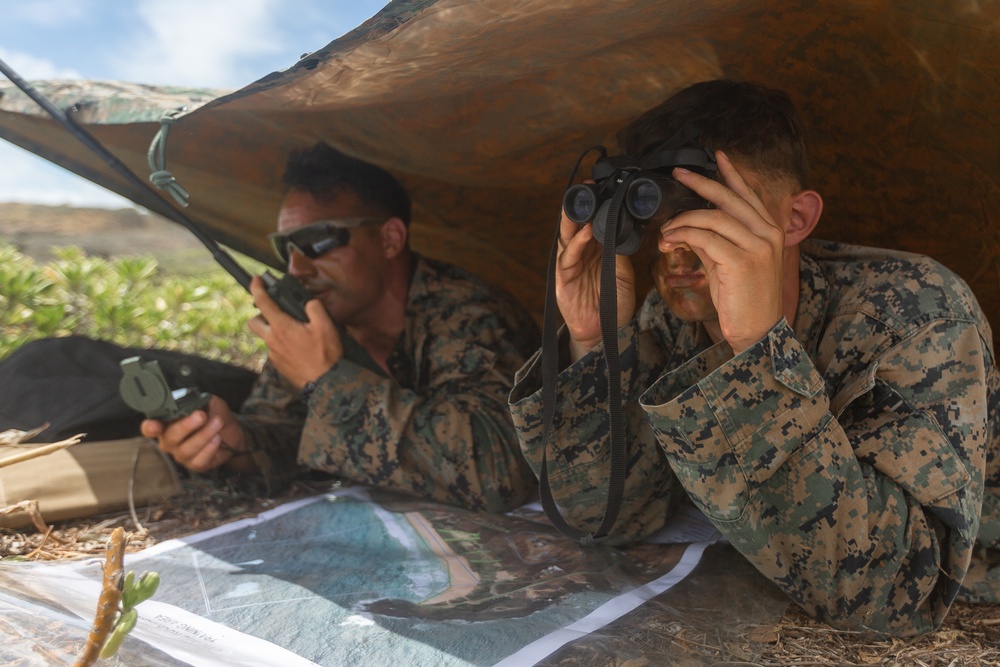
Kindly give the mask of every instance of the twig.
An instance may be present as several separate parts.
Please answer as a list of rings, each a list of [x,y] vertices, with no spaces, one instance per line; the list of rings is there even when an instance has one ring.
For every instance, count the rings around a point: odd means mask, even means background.
[[[42,540],[40,544],[30,553],[26,556],[30,560],[37,554],[41,553],[43,548],[51,535],[53,530],[50,526],[45,532]]]
[[[48,421],[40,426],[30,430],[26,431],[15,429],[8,429],[0,432],[0,446],[18,445],[32,438],[45,430],[51,425]]]
[[[124,529],[119,527],[112,532],[108,546],[104,572],[102,591],[99,598],[93,625],[86,642],[73,667],[90,667],[98,660],[101,650],[111,631],[121,602],[124,573],[124,557],[126,541]]]
[[[48,537],[52,530],[45,521],[41,513],[39,504],[37,500],[25,500],[10,506],[0,509],[0,516],[4,516],[22,511],[27,513],[38,532]],[[53,534],[53,539],[60,543],[65,543],[62,539]]]
[[[0,468],[5,467],[28,460],[53,453],[67,448],[80,442],[82,438],[85,434],[79,434],[68,439],[59,442],[33,447],[22,452],[2,459],[0,459]]]

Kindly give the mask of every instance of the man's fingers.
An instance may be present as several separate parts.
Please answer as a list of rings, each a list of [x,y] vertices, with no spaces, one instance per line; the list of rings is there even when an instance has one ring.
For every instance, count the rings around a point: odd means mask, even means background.
[[[164,423],[158,420],[146,419],[140,423],[140,431],[143,436],[148,438],[155,439],[159,438],[162,434],[164,430]]]
[[[324,305],[319,299],[314,298],[305,303],[305,309],[309,322],[302,324],[314,332],[314,336],[320,340],[326,340],[332,337],[336,337],[339,341],[339,334]]]
[[[756,231],[726,212],[719,210],[705,210],[694,212],[687,212],[678,216],[664,227],[658,240],[658,247],[661,252],[668,252],[681,244],[685,244],[697,253],[701,249],[707,249],[710,242],[718,250],[718,242],[723,241],[733,248],[752,253],[762,252],[776,244],[781,244],[781,229],[767,224],[759,225]],[[701,233],[692,232],[698,229]]]
[[[281,318],[289,318],[290,316],[286,314],[268,293],[262,279],[258,276],[254,276],[251,281],[250,286],[250,291],[256,306],[265,320],[272,323]]]
[[[559,268],[564,270],[576,266],[582,261],[590,243],[594,238],[592,225],[578,226],[574,223],[569,223],[578,228],[578,231],[564,244],[562,249],[558,256],[558,264]]]
[[[305,303],[305,311],[310,323],[314,323],[325,319],[326,313],[325,307],[319,299],[313,298]]]
[[[198,432],[208,421],[208,414],[202,410],[197,410],[164,426],[160,438],[161,449],[172,455],[181,455],[181,450]]]
[[[696,253],[707,271],[711,272],[717,264],[746,254],[731,241],[709,228],[687,227],[680,227],[670,231],[665,239],[660,242],[661,251],[666,243],[687,245]]]
[[[751,188],[742,175],[736,168],[727,154],[720,150],[716,152],[719,168],[726,184],[743,202],[749,203],[762,220],[772,226],[776,226],[765,206],[759,194]],[[738,201],[732,200],[738,205]]]
[[[724,153],[718,151],[720,171],[726,182],[721,183],[684,169],[675,169],[673,175],[681,183],[715,205],[718,210],[726,213],[742,223],[754,233],[760,235],[780,227],[770,217],[769,213],[757,193],[752,190]],[[664,228],[668,228],[681,218],[682,214],[665,224]]]
[[[570,220],[566,215],[565,211],[562,211],[559,229],[559,241],[562,246],[566,245],[580,229],[580,226]]]
[[[186,467],[197,471],[205,470],[218,448],[218,444],[212,445],[213,440],[219,440],[222,426],[222,420],[216,417],[209,419],[202,413],[203,418],[194,423],[198,425],[182,439],[175,440],[177,444],[170,453]]]
[[[204,425],[208,421],[207,413],[203,410],[195,410],[190,414],[166,425],[163,431],[164,437],[175,443],[180,443]]]
[[[263,340],[267,340],[270,334],[270,326],[267,320],[262,315],[258,315],[248,320],[247,325],[248,329],[254,334]]]
[[[222,440],[220,435],[216,434],[210,438],[201,446],[194,453],[187,461],[186,467],[195,472],[204,472],[214,467],[215,459],[221,446]]]
[[[741,273],[757,274],[762,268],[779,266],[782,253],[782,246],[765,238],[752,234],[740,225],[729,225],[724,228],[724,233],[717,227],[710,225],[692,225],[669,229],[659,245],[661,251],[666,245],[687,244],[696,254],[709,273],[713,272],[716,266],[721,265],[727,267],[727,273]]]

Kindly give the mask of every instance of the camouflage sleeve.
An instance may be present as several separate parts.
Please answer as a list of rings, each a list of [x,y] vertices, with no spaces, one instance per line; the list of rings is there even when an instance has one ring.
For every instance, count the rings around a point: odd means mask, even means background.
[[[783,319],[763,340],[693,384],[684,367],[664,376],[641,398],[651,424],[677,476],[697,504],[743,554],[813,616],[834,626],[899,635],[923,633],[940,625],[964,578],[979,525],[986,448],[985,383],[989,358],[975,324],[962,321],[938,321],[925,324],[881,354],[851,389],[843,405],[832,406],[823,379]]]
[[[266,362],[249,396],[242,406],[236,418],[243,430],[246,444],[263,476],[270,493],[277,493],[289,483],[293,477],[305,471],[296,462],[296,453],[306,413],[306,407],[299,397],[299,391],[287,383],[270,363]]]
[[[977,539],[977,549],[973,559],[973,564],[962,583],[961,599],[967,602],[994,604],[1000,602],[1000,367],[994,364],[987,380],[987,390],[989,398],[988,413],[988,430],[991,440],[987,446],[986,458],[985,489]]]
[[[548,478],[553,497],[568,524],[591,534],[600,526],[606,508],[610,466],[606,360],[603,344],[558,374],[555,413],[549,441],[543,442],[541,379],[541,353],[536,354],[518,373],[509,401],[522,450],[536,474],[540,473],[543,452],[546,456]],[[639,394],[649,383],[648,367],[662,366],[662,354],[645,334],[638,334],[638,324],[633,320],[617,332],[622,372],[622,396],[626,403],[626,485],[622,507],[609,544],[618,544],[639,539],[659,529],[672,516],[684,492],[664,460],[637,400]],[[561,356],[568,358],[565,330],[560,332]]]
[[[506,511],[527,502],[535,491],[535,480],[521,454],[505,402],[514,369],[497,362],[500,355],[478,343],[452,338],[437,356],[431,388],[418,394],[345,358],[337,362],[319,381],[311,397],[299,452],[299,461],[311,468],[327,471],[355,482],[388,487],[477,510]]]

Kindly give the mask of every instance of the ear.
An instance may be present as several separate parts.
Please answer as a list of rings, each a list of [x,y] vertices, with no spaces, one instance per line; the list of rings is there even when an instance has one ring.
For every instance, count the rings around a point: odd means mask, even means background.
[[[790,196],[790,210],[788,216],[789,222],[785,235],[785,247],[797,246],[810,235],[819,221],[823,207],[823,201],[818,192],[811,190],[804,190]]]
[[[404,222],[398,217],[391,217],[380,227],[380,237],[384,253],[387,259],[391,259],[397,256],[405,249],[408,238],[408,228]]]

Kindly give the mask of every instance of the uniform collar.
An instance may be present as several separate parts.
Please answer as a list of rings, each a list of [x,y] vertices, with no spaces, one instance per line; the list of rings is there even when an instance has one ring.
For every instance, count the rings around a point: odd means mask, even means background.
[[[826,319],[826,312],[829,305],[829,286],[819,261],[801,251],[800,258],[799,281],[800,285],[798,305],[793,328],[796,338],[803,347],[815,358]]]

